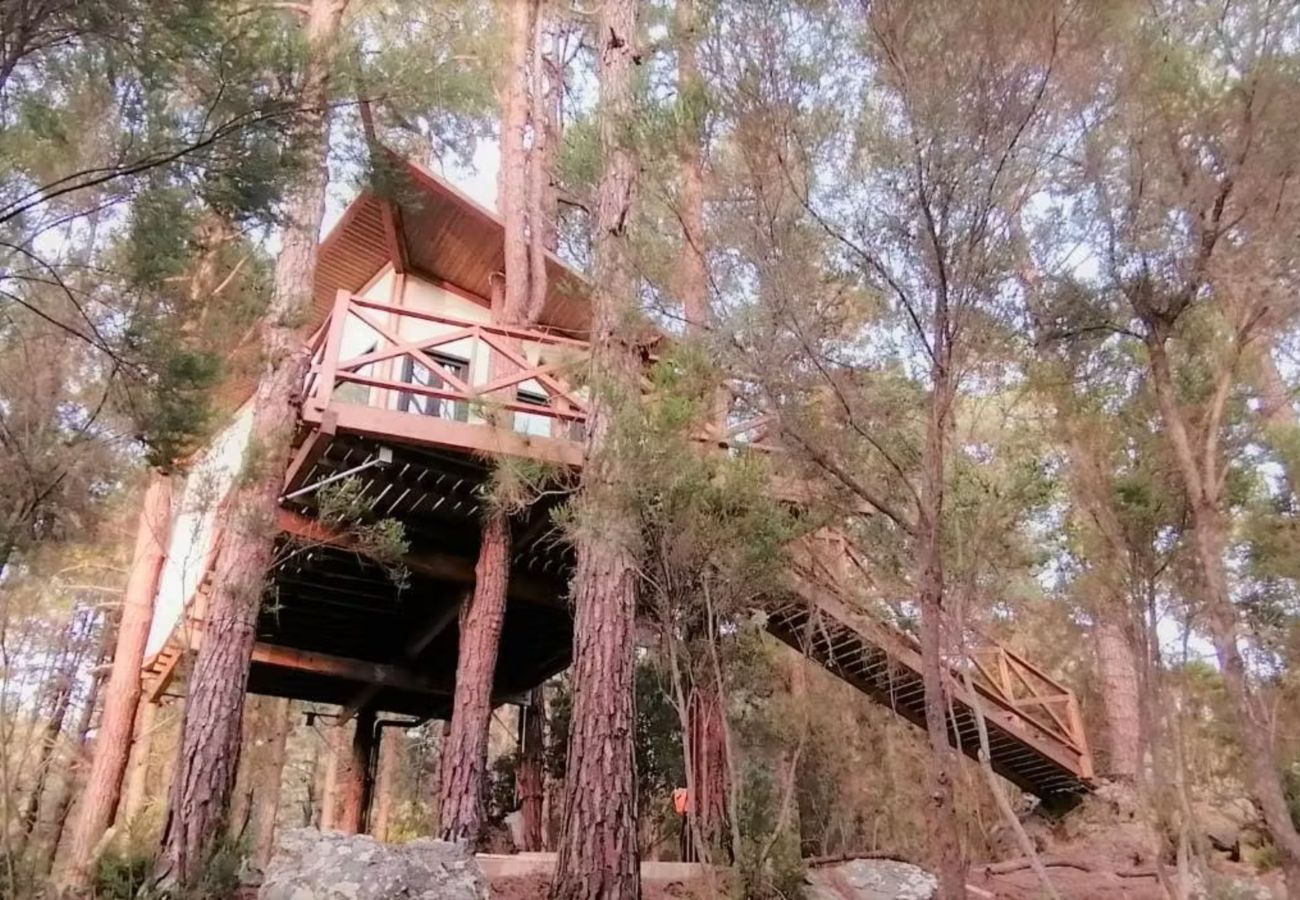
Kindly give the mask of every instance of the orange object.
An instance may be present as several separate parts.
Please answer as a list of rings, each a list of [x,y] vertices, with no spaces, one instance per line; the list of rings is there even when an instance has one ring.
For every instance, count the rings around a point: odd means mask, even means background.
[[[672,797],[675,810],[679,815],[684,815],[688,812],[689,804],[688,792],[686,788],[678,788],[673,790]]]

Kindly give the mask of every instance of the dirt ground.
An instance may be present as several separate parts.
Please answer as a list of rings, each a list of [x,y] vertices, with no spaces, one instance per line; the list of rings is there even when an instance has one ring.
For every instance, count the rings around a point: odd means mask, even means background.
[[[1105,871],[1090,872],[1054,865],[1048,872],[1053,884],[1063,900],[1163,900],[1164,895],[1154,876],[1121,876]],[[1033,872],[1029,870],[990,875],[973,870],[968,881],[968,900],[1039,900],[1043,895],[1042,888]],[[550,880],[541,876],[495,878],[491,883],[491,897],[495,900],[536,900],[546,897]],[[644,883],[642,893],[643,900],[710,900],[705,889],[678,882]],[[1277,897],[1284,897],[1279,884],[1270,884]]]
[[[550,883],[549,878],[538,875],[519,877],[508,877],[491,879],[490,888],[492,900],[538,900],[546,897]],[[706,900],[705,895],[695,891],[689,886],[680,882],[669,882],[663,883],[643,882],[641,896],[645,900]]]
[[[1154,877],[1120,877],[1110,873],[1096,873],[1055,867],[1048,872],[1053,885],[1064,900],[1160,900],[1164,900],[1165,895]],[[1001,900],[1039,900],[1043,895],[1042,886],[1032,871],[1024,870],[1013,873],[986,876],[973,872],[968,880],[968,899],[973,900],[987,900],[991,897]]]

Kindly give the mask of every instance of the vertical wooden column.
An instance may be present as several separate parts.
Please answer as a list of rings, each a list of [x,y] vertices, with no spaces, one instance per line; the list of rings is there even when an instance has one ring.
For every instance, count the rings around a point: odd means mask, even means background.
[[[380,741],[378,769],[376,780],[374,809],[369,831],[371,835],[381,842],[388,840],[404,744],[402,732],[398,730],[385,736],[380,735]]]
[[[371,798],[373,794],[376,753],[378,746],[378,736],[373,709],[363,709],[357,713],[348,768],[341,786],[342,806],[335,830],[354,834],[364,832]]]
[[[326,732],[327,756],[323,788],[321,794],[321,806],[319,826],[322,831],[338,828],[338,815],[340,784],[346,780],[346,771],[350,754],[350,743],[347,739],[346,725],[329,725]]]

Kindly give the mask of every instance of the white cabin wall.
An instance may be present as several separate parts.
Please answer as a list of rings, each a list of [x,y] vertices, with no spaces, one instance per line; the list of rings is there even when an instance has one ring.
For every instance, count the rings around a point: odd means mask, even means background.
[[[146,648],[146,658],[160,651],[181,619],[184,609],[193,598],[205,574],[205,567],[216,530],[218,508],[229,492],[243,465],[251,431],[253,406],[251,400],[242,407],[228,427],[219,433],[193,464],[185,478],[179,501],[174,504],[167,556],[160,577],[151,629]]]

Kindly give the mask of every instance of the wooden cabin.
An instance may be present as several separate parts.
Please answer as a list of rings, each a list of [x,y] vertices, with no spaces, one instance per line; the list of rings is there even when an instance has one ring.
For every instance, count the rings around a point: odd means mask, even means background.
[[[571,387],[571,376],[585,354],[589,301],[583,278],[553,259],[549,263],[549,295],[536,329],[506,329],[491,325],[503,267],[503,222],[438,177],[412,164],[401,164],[387,196],[368,190],[355,199],[320,246],[311,320],[303,330],[313,352],[279,511],[280,551],[261,611],[248,691],[341,706],[346,718],[363,711],[421,719],[449,716],[457,656],[459,611],[472,589],[479,539],[481,492],[493,456],[504,453],[564,468],[580,464],[585,413],[581,391]],[[203,634],[203,611],[212,565],[221,543],[223,502],[242,464],[251,425],[251,399],[193,462],[177,501],[146,654],[146,690],[157,699]],[[500,702],[518,697],[569,665],[572,625],[565,598],[572,554],[549,533],[554,499],[539,503],[516,524],[512,576],[494,692]],[[360,486],[359,501],[373,518],[401,520],[409,546],[402,580],[351,547],[347,534],[320,524],[315,515],[322,494],[347,479]]]

